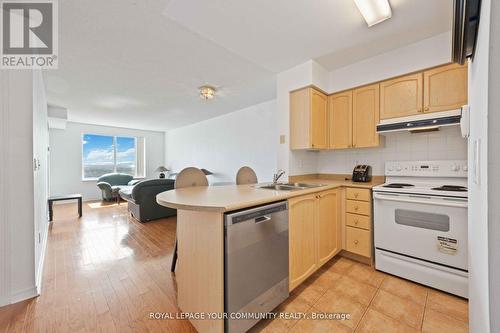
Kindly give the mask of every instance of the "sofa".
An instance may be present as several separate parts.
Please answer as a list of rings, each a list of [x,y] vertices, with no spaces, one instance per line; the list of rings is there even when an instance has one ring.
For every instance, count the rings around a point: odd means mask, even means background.
[[[127,174],[117,173],[110,173],[102,176],[97,179],[97,185],[102,192],[102,199],[108,201],[117,200],[119,197],[119,190],[124,186],[130,186],[139,181],[133,180],[133,176]]]
[[[156,200],[157,194],[166,191],[174,189],[175,180],[170,179],[152,179],[138,182],[138,183],[132,186],[124,186],[119,191],[120,197],[128,202],[128,209],[134,218],[141,222],[145,222],[166,217],[175,216],[177,212],[176,210],[159,205]]]

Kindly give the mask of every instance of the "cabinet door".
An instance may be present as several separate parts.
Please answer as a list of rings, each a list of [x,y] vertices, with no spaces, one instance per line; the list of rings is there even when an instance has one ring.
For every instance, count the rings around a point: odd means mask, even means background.
[[[467,80],[468,74],[466,65],[451,64],[449,65],[429,70],[424,72],[424,112],[436,112],[457,109],[467,104]]]
[[[368,147],[377,147],[380,143],[379,135],[376,131],[376,127],[379,122],[380,117],[379,98],[379,83],[354,90],[353,95],[353,146],[357,148]]]
[[[289,279],[290,291],[298,285],[317,269],[317,252],[316,225],[315,221],[316,217],[316,195],[312,194],[289,199]]]
[[[380,84],[380,118],[385,119],[417,115],[423,111],[422,107],[423,101],[423,73],[417,73],[385,81]]]
[[[335,94],[329,97],[329,147],[335,149],[343,149],[352,147],[352,91],[349,91],[341,93]]]
[[[340,251],[340,242],[339,235],[340,237],[339,198],[338,190],[328,190],[330,191],[321,192],[318,196],[318,216],[317,220],[318,228],[318,262],[320,266],[324,264],[336,254]]]
[[[316,90],[311,88],[311,127],[310,131],[311,135],[311,148],[317,149],[321,149],[328,148],[328,118],[327,97],[326,95]]]
[[[310,122],[310,106],[311,98],[310,94],[311,90],[310,88],[304,88],[290,93],[290,149],[305,149],[310,148],[311,123]]]

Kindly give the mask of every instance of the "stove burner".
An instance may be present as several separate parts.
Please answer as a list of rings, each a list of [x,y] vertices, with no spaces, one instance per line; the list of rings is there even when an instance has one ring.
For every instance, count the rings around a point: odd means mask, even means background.
[[[383,187],[390,188],[401,188],[412,187],[415,185],[403,183],[389,183],[391,184],[383,185]]]
[[[462,186],[448,185],[442,185],[444,186],[433,188],[432,189],[432,190],[447,191],[463,192],[467,192],[467,187]]]

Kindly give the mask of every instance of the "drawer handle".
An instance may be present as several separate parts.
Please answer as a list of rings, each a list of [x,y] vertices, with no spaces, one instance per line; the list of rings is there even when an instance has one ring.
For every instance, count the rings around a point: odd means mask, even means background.
[[[354,240],[354,244],[358,245],[357,244],[360,242],[358,240]]]

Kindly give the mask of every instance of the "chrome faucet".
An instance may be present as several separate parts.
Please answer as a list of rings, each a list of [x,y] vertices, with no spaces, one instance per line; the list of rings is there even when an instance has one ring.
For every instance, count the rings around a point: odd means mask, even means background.
[[[276,184],[281,177],[285,174],[285,171],[281,169],[279,169],[273,176],[273,184]]]

